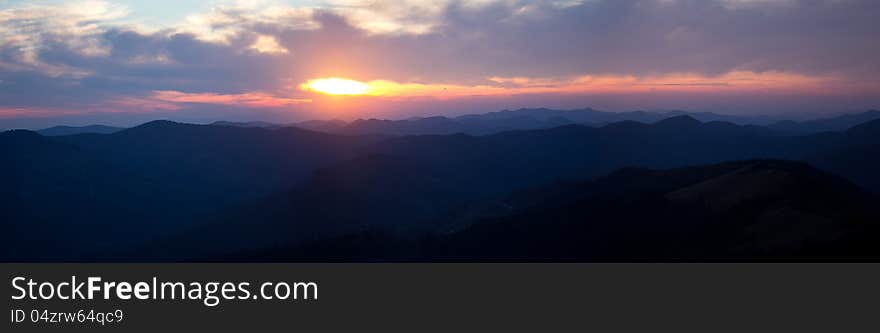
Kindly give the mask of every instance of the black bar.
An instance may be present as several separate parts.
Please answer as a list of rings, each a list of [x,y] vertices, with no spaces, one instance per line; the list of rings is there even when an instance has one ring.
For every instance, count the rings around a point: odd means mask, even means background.
[[[103,327],[97,323],[34,323],[29,320],[12,324],[13,309],[59,312],[95,309],[104,312],[120,310],[125,314],[121,322],[105,323],[104,328],[128,331],[250,331],[271,328],[293,331],[381,331],[385,332],[454,331],[528,331],[545,332],[568,331],[661,331],[665,332],[762,331],[789,332],[799,330],[841,331],[878,329],[880,265],[874,264],[1,264],[0,269],[6,279],[4,300],[11,331],[29,331],[40,328],[90,329]],[[314,281],[317,285],[317,299],[279,300],[222,300],[214,307],[197,300],[18,300],[11,299],[20,292],[12,286],[12,278],[19,277],[57,283],[99,275],[103,281],[149,282],[154,277],[167,282],[251,282],[253,288],[263,282]]]

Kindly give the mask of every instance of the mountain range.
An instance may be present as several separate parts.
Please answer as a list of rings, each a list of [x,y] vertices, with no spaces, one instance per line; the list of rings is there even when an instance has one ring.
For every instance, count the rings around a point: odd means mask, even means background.
[[[843,131],[785,135],[771,126],[741,125],[723,121],[704,122],[684,114],[654,122],[621,121],[599,126],[569,124],[543,129],[513,130],[484,135],[452,134],[437,135],[332,134],[286,126],[197,125],[158,121],[108,134],[83,134],[51,137],[21,130],[0,133],[3,228],[3,259],[29,261],[58,260],[465,260],[597,260],[603,257],[639,260],[668,260],[672,258],[794,258],[839,253],[855,255],[843,246],[799,247],[783,234],[780,248],[758,252],[773,235],[761,235],[761,241],[748,246],[738,243],[744,229],[797,230],[827,226],[815,221],[828,219],[829,231],[870,220],[873,196],[879,190],[880,120],[869,121]],[[718,248],[692,244],[673,251],[654,241],[634,252],[605,251],[584,243],[594,228],[613,228],[615,237],[642,237],[620,234],[627,230],[665,228],[668,233],[717,218],[701,205],[717,206],[736,202],[721,212],[725,228],[693,231],[701,238],[718,241]],[[560,246],[584,246],[564,257],[560,248],[537,249],[540,239],[527,251],[512,245],[540,232],[558,237]],[[565,218],[578,219],[603,215],[601,225],[571,225]],[[617,193],[594,197],[597,187],[625,190],[623,202]],[[851,208],[837,199],[853,197],[866,204]],[[338,246],[364,250],[357,256],[344,256]],[[873,236],[868,232],[845,233],[846,239]],[[618,219],[636,224],[606,225]],[[374,240],[387,240],[376,252]],[[723,193],[742,193],[732,200]],[[853,239],[852,246],[870,242]],[[828,207],[809,207],[826,201]],[[481,243],[488,248],[472,250]],[[663,255],[645,255],[652,250]],[[813,242],[815,234],[804,235]]]
[[[853,126],[875,119],[880,119],[880,111],[875,110],[827,118],[815,119],[801,122],[765,116],[742,116],[724,115],[707,112],[670,111],[660,112],[633,111],[629,112],[608,112],[591,109],[559,110],[540,108],[530,109],[504,110],[482,114],[476,114],[453,117],[427,117],[398,120],[360,119],[350,122],[338,120],[328,121],[308,121],[286,125],[270,124],[262,125],[268,127],[291,126],[325,132],[350,135],[371,134],[406,135],[447,134],[461,133],[475,135],[484,135],[513,130],[545,129],[570,124],[579,124],[597,127],[616,122],[631,121],[650,123],[673,117],[686,115],[703,122],[721,121],[744,125],[754,125],[767,126],[783,135],[798,135],[832,131],[843,131]],[[255,123],[239,123],[245,126],[253,126]]]
[[[400,120],[372,119],[359,119],[349,122],[341,120],[313,120],[287,124],[258,121],[243,122],[217,121],[210,125],[225,126],[270,128],[293,127],[328,133],[350,135],[378,134],[383,135],[405,135],[454,134],[459,133],[475,135],[484,135],[513,130],[545,129],[570,124],[579,124],[597,127],[619,121],[632,121],[651,123],[672,117],[686,115],[703,122],[721,121],[744,125],[755,125],[766,126],[783,135],[798,135],[832,131],[843,131],[853,126],[875,119],[880,119],[880,111],[873,110],[827,118],[821,118],[798,122],[777,117],[724,115],[707,112],[665,111],[652,112],[642,111],[618,112],[598,111],[590,108],[569,110],[539,109],[528,109],[506,110],[481,114],[474,114],[451,117],[436,116],[432,117],[419,117]],[[44,136],[57,136],[89,133],[108,134],[123,129],[102,125],[93,125],[80,127],[57,126],[36,131]]]
[[[102,125],[90,125],[86,126],[56,126],[39,130],[37,132],[42,135],[47,136],[59,136],[81,134],[87,133],[104,134],[110,134],[121,130],[124,128]]]

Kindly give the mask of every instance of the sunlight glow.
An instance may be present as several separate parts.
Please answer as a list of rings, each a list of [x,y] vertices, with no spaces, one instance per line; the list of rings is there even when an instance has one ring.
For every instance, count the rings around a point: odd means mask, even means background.
[[[308,81],[302,85],[302,89],[333,95],[362,95],[368,92],[369,86],[365,83],[353,80],[340,78],[322,78]]]
[[[752,93],[756,92],[828,94],[832,94],[837,91],[876,91],[877,86],[863,87],[849,85],[843,80],[834,76],[808,76],[795,73],[770,71],[761,72],[741,71],[733,71],[720,75],[708,76],[692,73],[676,73],[656,76],[586,75],[566,77],[488,77],[483,83],[471,84],[400,82],[386,80],[373,80],[364,82],[338,78],[321,78],[309,80],[299,86],[301,90],[331,95],[340,95],[390,98],[394,99],[415,98],[424,98],[447,99],[477,96],[505,96],[531,94],[585,94],[648,93],[652,94],[673,93]]]

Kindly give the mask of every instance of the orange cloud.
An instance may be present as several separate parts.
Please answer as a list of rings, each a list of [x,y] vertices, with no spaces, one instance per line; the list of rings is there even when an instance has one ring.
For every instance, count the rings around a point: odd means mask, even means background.
[[[277,97],[266,93],[258,92],[253,92],[237,94],[197,93],[187,93],[178,91],[166,90],[154,91],[151,98],[155,100],[174,103],[218,104],[219,105],[231,105],[260,108],[274,108],[294,105],[311,102],[311,99],[301,99]]]
[[[473,96],[494,96],[528,94],[628,93],[657,92],[735,92],[764,92],[830,94],[858,90],[878,90],[877,86],[863,86],[832,76],[811,76],[793,73],[773,72],[734,71],[718,76],[705,76],[697,74],[685,73],[643,77],[612,75],[588,75],[564,78],[494,77],[487,78],[488,83],[479,85],[438,84],[424,83],[402,83],[385,80],[375,80],[361,83],[367,87],[362,95],[378,97],[424,97],[451,98]]]
[[[122,97],[114,100],[107,104],[107,106],[101,108],[101,111],[110,112],[148,112],[158,110],[180,110],[182,107],[176,104],[151,98],[133,97]]]
[[[79,112],[67,109],[57,108],[44,108],[22,107],[0,107],[0,119],[15,118],[24,118],[28,117],[39,118],[63,115],[69,115],[78,114]]]
[[[121,97],[98,103],[72,105],[66,108],[52,107],[0,107],[0,119],[7,118],[36,118],[78,115],[92,113],[111,113],[134,112],[149,112],[159,110],[178,110],[183,108],[176,104],[151,98],[133,97]]]
[[[26,117],[48,117],[94,113],[139,112],[150,112],[159,110],[170,111],[184,109],[183,103],[227,105],[255,108],[277,108],[311,102],[311,99],[300,99],[276,97],[270,94],[259,92],[236,94],[198,93],[186,93],[178,91],[164,90],[166,91],[154,91],[151,95],[144,97],[122,97],[95,104],[79,105],[63,108],[6,107],[0,107],[0,119]]]

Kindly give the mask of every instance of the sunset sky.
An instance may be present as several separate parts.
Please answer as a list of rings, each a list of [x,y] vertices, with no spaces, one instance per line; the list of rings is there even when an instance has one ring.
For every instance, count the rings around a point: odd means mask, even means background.
[[[486,0],[438,1],[416,0],[399,1],[315,0],[291,1],[18,1],[0,0],[0,128],[99,123],[126,126],[155,119],[207,122],[217,120],[262,120],[282,122],[320,118],[392,118],[484,112],[521,107],[594,108],[614,111],[675,109],[736,114],[767,114],[800,117],[858,111],[880,107],[880,0],[562,0],[540,1]]]

